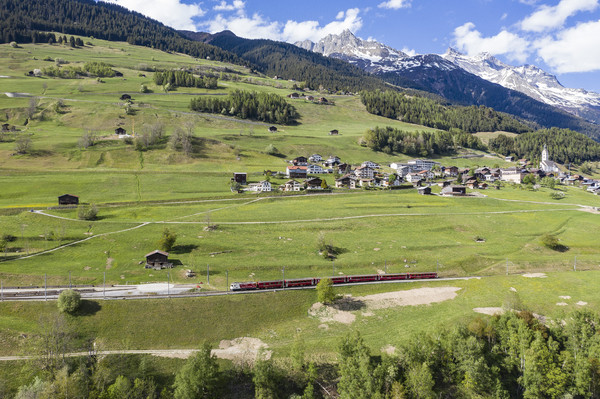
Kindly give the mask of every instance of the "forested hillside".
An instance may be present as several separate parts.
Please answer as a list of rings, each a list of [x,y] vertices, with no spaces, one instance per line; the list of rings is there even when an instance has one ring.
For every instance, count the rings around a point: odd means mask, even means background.
[[[0,0],[0,44],[15,41],[19,43],[29,43],[41,40],[49,40],[38,32],[51,31],[69,34],[89,36],[112,41],[126,41],[132,44],[155,48],[160,50],[184,53],[199,58],[206,58],[238,64],[248,65],[248,63],[231,53],[214,46],[189,40],[183,37],[175,30],[165,26],[159,22],[148,18],[139,13],[130,11],[123,7],[113,4],[91,0]]]
[[[252,40],[238,37],[227,31],[213,35],[186,31],[181,32],[188,37],[214,45],[231,52],[259,67],[260,71],[271,76],[279,76],[285,79],[293,79],[301,82],[305,82],[307,87],[314,89],[324,88],[333,91],[345,91],[356,92],[363,90],[386,89],[387,85],[381,80],[344,61],[324,56],[320,54],[305,50],[291,44],[269,40]]]
[[[482,106],[478,107],[474,106],[467,107],[451,106],[445,106],[431,99],[407,95],[403,93],[388,91],[384,92],[376,91],[374,92],[361,92],[361,99],[368,112],[376,115],[444,130],[457,129],[466,132],[495,131],[499,130],[517,133],[522,133],[533,129],[510,116],[497,112],[490,108]]]
[[[502,135],[490,140],[488,144],[490,150],[505,155],[513,154],[520,158],[535,159],[539,159],[540,149],[545,143],[548,147],[549,152],[552,160],[564,164],[573,163],[580,164],[586,161],[596,161],[600,160],[600,144],[580,133],[565,129],[551,128],[553,129],[545,129],[530,133],[526,133],[513,138]]]

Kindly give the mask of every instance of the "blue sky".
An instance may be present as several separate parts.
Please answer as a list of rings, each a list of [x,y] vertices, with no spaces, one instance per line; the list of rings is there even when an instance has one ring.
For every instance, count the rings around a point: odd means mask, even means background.
[[[448,47],[453,47],[464,53],[472,55],[485,51],[512,65],[533,64],[556,75],[564,86],[600,92],[600,0],[382,0],[368,1],[346,0],[274,0],[108,0],[149,16],[177,29],[213,32],[229,29],[241,37],[271,39],[292,42],[308,39],[316,41],[330,33],[339,33],[347,28],[363,39],[372,38],[392,47],[412,53],[444,53]]]

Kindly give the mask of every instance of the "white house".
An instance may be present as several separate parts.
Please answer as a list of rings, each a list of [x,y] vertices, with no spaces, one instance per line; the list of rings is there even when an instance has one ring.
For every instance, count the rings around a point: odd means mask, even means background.
[[[374,169],[378,169],[380,168],[379,164],[376,163],[371,161],[366,161],[361,164],[362,167],[368,167]]]
[[[300,191],[302,186],[301,183],[293,179],[288,181],[282,186],[283,191],[289,192],[290,191]]]
[[[406,181],[410,183],[415,183],[419,182],[423,180],[423,178],[421,175],[414,173],[408,173],[410,174],[406,175]]]
[[[407,164],[410,165],[413,170],[431,170],[437,165],[442,165],[438,162],[437,162],[430,160],[417,159],[413,159],[408,161]]]
[[[272,190],[271,183],[265,180],[264,180],[257,183],[252,183],[248,185],[248,189],[251,191],[260,192],[271,192]]]
[[[332,166],[339,165],[341,162],[340,158],[336,156],[331,156],[324,162],[325,166]]]
[[[307,176],[307,166],[288,166],[286,169],[286,173],[287,177],[294,178],[306,178]]]
[[[354,175],[350,174],[347,174],[335,180],[335,187],[338,188],[342,188],[346,187],[352,189],[356,188],[357,183],[357,179]]]
[[[323,159],[321,155],[317,154],[313,154],[307,159],[311,162],[321,162]]]
[[[524,176],[520,168],[512,167],[504,169],[500,169],[500,180],[510,182],[518,183],[518,184],[522,183],[522,180]]]
[[[324,169],[319,165],[309,164],[307,167],[307,173],[310,174],[321,174],[326,173]]]

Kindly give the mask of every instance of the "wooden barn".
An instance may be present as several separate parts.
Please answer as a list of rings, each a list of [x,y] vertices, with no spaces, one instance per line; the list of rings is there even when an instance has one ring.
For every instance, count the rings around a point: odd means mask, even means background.
[[[58,197],[58,204],[61,205],[78,205],[79,203],[79,197],[74,195],[66,194],[65,194]]]
[[[127,94],[123,94],[122,96],[121,94],[120,100],[124,101],[129,100],[133,99],[132,98],[131,95]]]
[[[121,127],[117,127],[119,128],[115,129],[115,134],[118,135],[125,135],[126,133],[126,129],[125,129]]]
[[[247,183],[247,173],[242,173],[234,172],[233,176],[233,180],[237,183],[244,185]]]
[[[174,263],[170,263],[168,257],[169,253],[160,250],[156,250],[145,255],[146,261],[145,268],[150,269],[150,268],[157,269],[172,268]]]

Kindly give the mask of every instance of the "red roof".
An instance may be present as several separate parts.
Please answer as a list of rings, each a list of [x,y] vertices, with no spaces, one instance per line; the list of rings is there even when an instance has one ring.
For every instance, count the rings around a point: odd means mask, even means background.
[[[303,170],[307,170],[307,166],[287,166],[288,170],[299,169]]]

